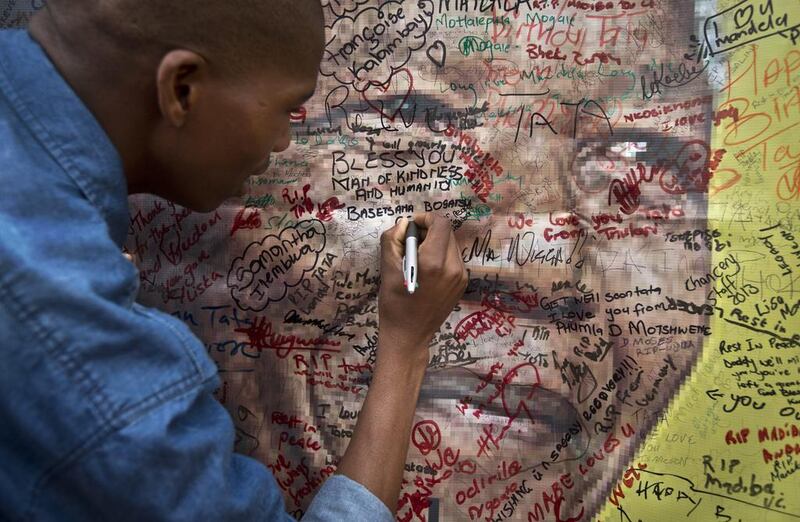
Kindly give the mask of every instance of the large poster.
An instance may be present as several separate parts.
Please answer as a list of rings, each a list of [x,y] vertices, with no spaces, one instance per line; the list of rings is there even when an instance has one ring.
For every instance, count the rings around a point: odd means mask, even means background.
[[[132,197],[128,250],[140,270],[140,301],[180,317],[204,341],[223,378],[216,395],[237,425],[236,451],[263,461],[276,476],[290,512],[299,517],[347,447],[369,384],[378,341],[379,233],[405,215],[428,210],[449,218],[471,276],[466,293],[430,345],[430,364],[416,412],[397,520],[629,521],[778,521],[800,519],[800,144],[800,3],[795,0],[339,0],[326,2],[327,43],[315,96],[293,116],[293,146],[275,157],[268,171],[251,179],[246,195],[204,215],[146,196]]]
[[[664,520],[675,515],[696,520],[780,520],[800,517],[797,495],[800,413],[798,195],[800,49],[796,48],[800,10],[797,2],[583,1],[356,1],[327,3],[327,42],[316,96],[294,115],[293,144],[265,174],[252,178],[247,195],[207,215],[192,214],[161,201],[138,197],[132,203],[129,249],[141,271],[141,301],[180,316],[204,340],[224,379],[217,398],[228,407],[238,426],[237,450],[261,460],[274,472],[291,512],[299,515],[345,451],[367,390],[376,351],[379,232],[416,211],[435,211],[450,218],[471,276],[467,291],[430,346],[430,365],[417,409],[397,518],[401,520]]]

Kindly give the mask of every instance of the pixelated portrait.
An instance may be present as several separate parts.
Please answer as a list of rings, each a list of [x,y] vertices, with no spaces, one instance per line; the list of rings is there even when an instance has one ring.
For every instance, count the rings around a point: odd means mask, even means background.
[[[429,359],[414,412],[397,511],[397,521],[800,521],[800,108],[800,1],[791,0],[323,0],[325,38],[314,95],[290,113],[290,143],[236,195],[206,214],[145,193],[130,196],[125,250],[139,271],[138,302],[178,318],[201,340],[220,374],[215,396],[236,424],[235,452],[260,461],[272,472],[291,516],[301,518],[324,481],[334,474],[352,437],[379,358],[381,233],[404,219],[426,211],[448,219],[468,276],[467,288],[428,345]],[[0,11],[0,26],[23,28],[39,6],[20,0]],[[417,281],[420,291],[433,282],[421,269]]]

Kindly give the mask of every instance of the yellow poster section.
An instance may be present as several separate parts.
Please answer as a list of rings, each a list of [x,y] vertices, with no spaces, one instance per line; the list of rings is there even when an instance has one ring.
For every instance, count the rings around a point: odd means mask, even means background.
[[[711,331],[695,369],[668,409],[659,413],[641,411],[639,415],[659,415],[658,425],[619,480],[598,519],[602,521],[800,521],[800,297],[800,51],[787,36],[775,35],[726,53],[727,63],[711,57],[710,82],[718,82],[717,111],[737,109],[738,119],[713,128],[712,151],[724,149],[724,156],[709,189],[709,236],[713,257],[711,267],[699,268],[687,287],[716,306]]]

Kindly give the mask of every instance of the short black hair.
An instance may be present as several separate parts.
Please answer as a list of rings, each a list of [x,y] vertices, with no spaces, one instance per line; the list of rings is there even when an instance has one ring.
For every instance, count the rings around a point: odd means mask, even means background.
[[[291,71],[299,67],[305,54],[320,51],[324,48],[324,17],[319,0],[49,0],[47,7],[56,16],[72,16],[91,19],[95,28],[113,41],[133,52],[161,54],[175,48],[183,48],[194,51],[223,68],[238,72],[248,71],[254,64],[261,68],[264,64],[278,65],[282,70]]]

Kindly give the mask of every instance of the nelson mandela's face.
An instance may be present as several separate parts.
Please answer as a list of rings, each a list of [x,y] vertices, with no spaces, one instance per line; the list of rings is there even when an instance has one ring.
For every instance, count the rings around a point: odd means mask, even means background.
[[[313,234],[293,271],[271,271],[262,302],[240,304],[246,292],[220,285],[202,295],[208,304],[236,310],[236,328],[199,327],[216,357],[224,362],[230,397],[264,411],[270,397],[288,398],[300,415],[343,433],[364,397],[352,391],[368,380],[366,365],[376,361],[379,232],[413,210],[440,212],[452,221],[471,277],[467,291],[430,346],[431,362],[416,411],[398,516],[423,515],[429,499],[437,498],[444,521],[500,515],[505,496],[527,481],[529,510],[558,484],[564,495],[559,504],[561,519],[595,513],[603,490],[654,423],[650,412],[663,410],[702,345],[711,288],[689,278],[707,272],[713,238],[705,237],[707,195],[724,183],[724,174],[713,171],[719,152],[710,148],[711,106],[703,61],[693,59],[692,24],[672,13],[694,13],[693,2],[680,0],[601,11],[519,5],[518,12],[462,10],[463,2],[329,3],[328,37],[316,96],[292,116],[291,145],[264,175],[252,179],[242,206],[227,210],[233,225],[224,231],[228,256],[214,266],[236,267],[288,239]],[[340,352],[281,358],[252,347],[252,336],[265,334],[340,342]],[[321,467],[335,461],[350,439],[325,432],[319,436],[324,452],[283,446],[281,455]],[[275,437],[265,432],[253,454],[268,462],[275,462]],[[338,380],[318,384],[327,370]]]
[[[432,362],[417,410],[420,444],[411,446],[409,461],[429,462],[424,433],[434,433],[443,447],[459,448],[462,461],[475,462],[477,475],[458,472],[448,479],[441,511],[466,517],[473,502],[460,498],[476,476],[491,474],[515,462],[545,485],[570,472],[575,483],[563,503],[562,517],[597,507],[589,490],[605,468],[573,464],[588,451],[602,451],[603,441],[615,434],[607,449],[629,455],[653,420],[633,421],[643,402],[653,408],[663,406],[700,348],[707,321],[707,289],[696,290],[683,284],[690,275],[705,269],[711,256],[702,236],[684,237],[687,230],[705,230],[707,194],[721,178],[710,181],[708,168],[717,152],[710,148],[711,97],[700,62],[691,61],[693,24],[673,19],[671,12],[693,12],[693,3],[680,1],[640,10],[570,14],[551,9],[490,14],[451,10],[435,16],[428,38],[427,57],[420,51],[384,85],[340,85],[341,75],[330,73],[324,108],[333,125],[360,131],[357,146],[335,146],[315,159],[322,172],[330,172],[348,214],[340,216],[342,229],[356,231],[363,207],[415,202],[415,209],[437,209],[452,219],[472,278],[459,310],[453,314],[431,346]],[[369,189],[353,188],[346,178],[358,176],[344,162],[373,155]],[[666,392],[651,400],[628,390],[601,391],[620,382],[641,389],[662,372]],[[682,62],[696,69],[695,77],[683,88],[668,88],[661,80]],[[327,48],[340,59],[362,42],[343,33]],[[703,114],[690,124],[675,126],[681,116]],[[400,170],[398,156],[414,164]],[[382,185],[380,172],[393,171]],[[636,432],[619,430],[630,422]],[[403,491],[424,491],[418,484]]]

